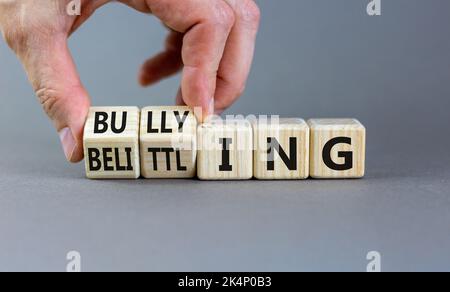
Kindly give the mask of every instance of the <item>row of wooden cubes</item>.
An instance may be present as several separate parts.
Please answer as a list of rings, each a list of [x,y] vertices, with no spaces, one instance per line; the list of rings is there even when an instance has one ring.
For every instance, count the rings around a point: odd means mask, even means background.
[[[96,179],[135,179],[141,176],[145,178],[193,178],[197,176],[203,180],[241,180],[254,178],[261,179],[305,179],[309,177],[318,178],[360,178],[364,176],[365,166],[365,127],[356,119],[312,119],[307,122],[301,119],[262,119],[251,121],[243,119],[227,120],[216,120],[198,125],[194,112],[189,107],[148,107],[141,110],[135,107],[92,107],[89,113],[84,132],[84,147],[87,178]]]

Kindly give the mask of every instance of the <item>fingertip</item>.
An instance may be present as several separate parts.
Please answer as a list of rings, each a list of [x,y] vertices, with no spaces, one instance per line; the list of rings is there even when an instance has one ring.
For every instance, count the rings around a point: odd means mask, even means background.
[[[148,72],[141,70],[139,73],[138,79],[138,83],[143,87],[147,87],[147,86],[151,85],[152,82],[150,81],[152,80],[150,74]]]
[[[70,157],[69,162],[73,163],[77,163],[81,162],[84,158],[84,150],[82,142],[81,144],[78,143],[72,154],[71,159]]]
[[[194,112],[194,114],[199,122],[202,123],[211,115],[215,113],[214,104],[215,106],[214,99],[210,99],[212,100],[208,103],[209,105],[205,107],[197,106],[190,105]],[[180,88],[177,94],[175,102],[176,102],[176,105],[183,106],[189,105],[185,102],[183,96],[181,88]]]
[[[67,127],[59,131],[59,136],[65,157],[68,162],[76,163],[81,161],[82,160],[84,155],[83,150],[82,142],[76,140],[70,128]]]
[[[157,69],[156,71],[153,65],[153,59],[149,59],[142,65],[139,71],[138,76],[138,83],[143,87],[147,87],[155,83],[160,80],[161,77],[160,77]]]
[[[72,163],[78,163],[84,159],[84,147],[83,142],[85,125],[91,104],[90,103],[90,99],[84,90],[79,93],[80,98],[70,100],[73,102],[65,104],[67,112],[65,120],[60,121],[59,125],[68,125],[62,130],[59,133],[65,154],[68,161]]]
[[[200,123],[203,123],[207,121],[210,117],[215,115],[214,106],[214,101],[212,98],[211,101],[205,106],[199,106],[193,107],[194,109],[194,113],[197,119]]]
[[[177,52],[169,51],[165,51],[147,60],[141,67],[138,78],[139,84],[144,87],[149,86],[158,82],[163,79],[171,76],[177,73],[182,67],[182,62],[181,58]]]

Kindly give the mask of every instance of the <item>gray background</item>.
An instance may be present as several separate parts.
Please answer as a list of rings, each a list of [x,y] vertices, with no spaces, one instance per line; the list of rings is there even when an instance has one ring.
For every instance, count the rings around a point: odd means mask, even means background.
[[[369,0],[266,0],[260,1],[263,17],[254,66],[246,93],[228,113],[251,114],[276,114],[299,117],[357,117],[366,125],[368,131],[367,178],[355,181],[237,182],[201,182],[190,180],[91,181],[84,178],[83,165],[70,165],[65,162],[57,137],[36,101],[19,63],[4,43],[0,41],[0,154],[0,270],[65,270],[67,252],[74,249],[82,253],[82,270],[215,271],[365,271],[367,251],[376,250],[382,254],[382,267],[384,271],[450,270],[450,176],[449,137],[450,114],[450,2],[446,0],[382,0],[382,17],[368,17],[364,9]],[[83,81],[91,94],[95,105],[170,105],[178,87],[179,76],[148,89],[139,88],[136,81],[137,69],[144,60],[162,47],[165,31],[155,18],[139,14],[119,4],[111,4],[101,9],[70,41]]]

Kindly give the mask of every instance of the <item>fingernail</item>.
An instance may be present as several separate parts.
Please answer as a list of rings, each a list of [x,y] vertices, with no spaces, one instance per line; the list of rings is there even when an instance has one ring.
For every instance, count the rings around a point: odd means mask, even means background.
[[[214,106],[215,108],[214,98],[212,98],[206,106],[204,104],[202,111],[202,122],[206,122],[210,120],[212,114],[213,116],[214,114]]]
[[[74,152],[77,145],[75,140],[69,128],[68,127],[59,131],[59,136],[67,161],[71,161]]]
[[[202,107],[197,107],[199,106],[195,107],[194,108],[194,114],[196,117],[199,123],[200,121],[200,123],[204,122],[203,111]]]
[[[214,98],[212,98],[209,103],[208,108],[208,113],[206,114],[210,115],[214,114],[215,110],[215,102]]]

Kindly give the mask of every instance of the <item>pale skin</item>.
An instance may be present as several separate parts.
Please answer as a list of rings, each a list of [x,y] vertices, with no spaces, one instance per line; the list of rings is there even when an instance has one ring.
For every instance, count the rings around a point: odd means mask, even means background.
[[[149,86],[182,70],[181,86],[176,99],[177,104],[203,108],[203,117],[216,113],[220,113],[234,103],[244,90],[252,62],[260,17],[260,12],[254,0],[81,0],[81,16],[70,16],[65,12],[70,0],[0,0],[0,29],[5,40],[21,61],[42,107],[53,123],[59,135],[66,158],[71,162],[80,162],[83,158],[83,130],[90,103],[89,95],[83,86],[67,44],[68,38],[100,7],[111,2],[121,2],[141,12],[154,15],[170,30],[164,49],[161,53],[144,62],[139,72],[139,83],[144,86]]]

